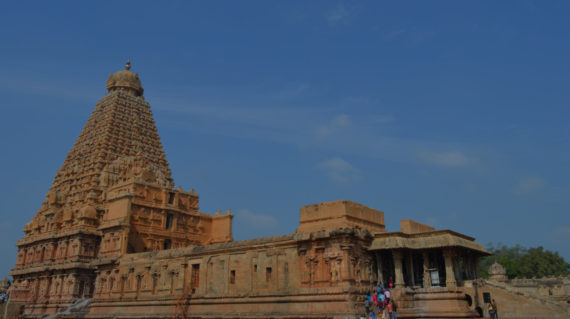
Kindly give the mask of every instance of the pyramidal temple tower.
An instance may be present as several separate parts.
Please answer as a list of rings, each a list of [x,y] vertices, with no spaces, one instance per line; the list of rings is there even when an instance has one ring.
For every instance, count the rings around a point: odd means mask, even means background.
[[[126,62],[126,69],[110,75],[107,81],[107,88],[110,94],[99,101],[78,138],[74,146],[68,154],[63,165],[57,173],[48,197],[66,204],[87,200],[90,191],[100,195],[102,190],[101,186],[107,185],[114,182],[112,178],[113,172],[109,170],[115,161],[128,161],[128,159],[143,161],[156,176],[156,180],[165,187],[172,187],[172,180],[170,170],[157,131],[149,104],[144,100],[141,82],[137,74],[130,71],[130,62]]]
[[[13,299],[38,306],[65,304],[77,298],[93,296],[95,274],[93,261],[108,258],[116,258],[124,254],[232,241],[231,222],[233,214],[229,213],[212,216],[198,212],[198,195],[192,190],[175,189],[169,166],[157,130],[149,104],[144,99],[142,85],[138,75],[130,71],[131,66],[128,60],[125,69],[110,75],[106,83],[109,93],[99,101],[54,179],[53,184],[36,215],[24,228],[25,236],[18,243],[18,257],[16,266],[11,273],[14,278]]]

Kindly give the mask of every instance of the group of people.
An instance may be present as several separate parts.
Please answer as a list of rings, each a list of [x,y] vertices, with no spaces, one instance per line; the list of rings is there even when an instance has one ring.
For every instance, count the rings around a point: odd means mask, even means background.
[[[9,294],[7,293],[4,293],[0,294],[0,304],[2,304],[8,301],[9,297]]]
[[[366,318],[391,319],[397,319],[397,307],[395,301],[391,298],[391,294],[390,290],[393,284],[391,278],[390,279],[387,287],[383,287],[381,282],[377,285],[372,293],[369,291],[366,296],[364,303],[365,308],[366,312]]]

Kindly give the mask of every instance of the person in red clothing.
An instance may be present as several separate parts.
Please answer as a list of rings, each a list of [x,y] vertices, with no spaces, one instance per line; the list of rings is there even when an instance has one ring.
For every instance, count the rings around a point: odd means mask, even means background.
[[[392,277],[389,277],[388,282],[390,290],[391,289],[393,288],[393,282]]]
[[[375,314],[378,314],[379,301],[378,300],[378,295],[375,291],[372,296],[373,308]]]
[[[390,303],[391,305],[392,310],[391,317],[393,319],[397,319],[397,306],[396,304],[392,299]]]

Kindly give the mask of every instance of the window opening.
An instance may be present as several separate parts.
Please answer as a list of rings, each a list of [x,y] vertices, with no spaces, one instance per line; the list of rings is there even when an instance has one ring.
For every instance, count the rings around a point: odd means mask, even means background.
[[[195,292],[195,289],[199,287],[199,278],[200,264],[193,264],[192,266],[191,283],[191,287],[193,292]]]
[[[173,220],[173,215],[171,214],[167,214],[166,216],[165,229],[170,230],[172,228]]]
[[[171,240],[169,239],[165,239],[163,245],[163,249],[170,249],[172,244],[171,245]]]

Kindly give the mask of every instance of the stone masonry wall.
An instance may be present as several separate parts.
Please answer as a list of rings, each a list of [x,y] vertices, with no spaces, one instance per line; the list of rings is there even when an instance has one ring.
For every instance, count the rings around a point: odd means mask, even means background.
[[[155,252],[126,255],[118,259],[99,264],[94,299],[89,317],[104,317],[111,313],[116,316],[135,316],[156,317],[175,314],[202,318],[219,316],[224,317],[235,315],[239,317],[321,317],[328,312],[337,316],[355,316],[361,312],[361,297],[365,287],[370,287],[376,281],[372,258],[362,247],[366,240],[358,230],[345,231],[295,234],[231,243],[192,247]]]

